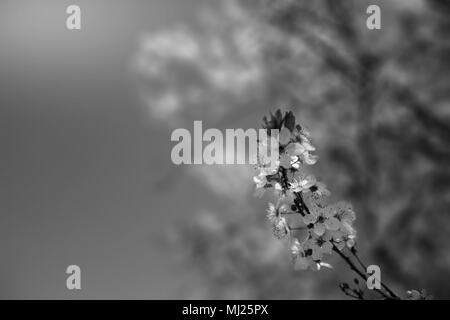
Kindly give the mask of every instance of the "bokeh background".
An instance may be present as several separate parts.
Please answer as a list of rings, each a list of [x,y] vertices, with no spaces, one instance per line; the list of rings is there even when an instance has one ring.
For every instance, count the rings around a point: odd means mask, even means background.
[[[328,185],[334,200],[351,200],[357,212],[358,246],[364,261],[381,266],[383,280],[401,293],[410,288],[424,288],[437,298],[450,298],[450,89],[450,2],[446,0],[335,1],[269,0],[254,1],[160,0],[144,1],[78,0],[82,13],[82,31],[67,31],[65,9],[72,1],[0,1],[0,210],[0,298],[125,299],[200,298],[285,299],[344,298],[336,283],[351,280],[351,275],[342,262],[332,256],[333,270],[318,272],[294,272],[285,243],[274,240],[264,218],[267,199],[253,198],[252,167],[243,165],[203,166],[174,166],[170,159],[172,129],[181,127],[192,130],[193,120],[202,120],[204,128],[259,128],[262,116],[275,109],[293,110],[300,122],[310,129],[320,160],[312,171]],[[78,264],[82,271],[82,291],[68,291],[65,286],[67,265]],[[366,29],[366,7],[377,3],[382,9],[382,30]]]

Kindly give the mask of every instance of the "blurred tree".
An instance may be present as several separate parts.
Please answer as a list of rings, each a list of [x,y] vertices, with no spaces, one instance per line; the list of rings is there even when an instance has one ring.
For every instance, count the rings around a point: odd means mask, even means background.
[[[265,0],[261,2],[227,1],[220,11],[209,16],[204,31],[153,35],[143,42],[138,67],[147,84],[145,91],[152,114],[165,117],[170,124],[206,117],[217,119],[229,127],[245,115],[253,117],[255,126],[268,108],[284,106],[295,111],[298,118],[310,129],[321,158],[316,170],[338,198],[354,202],[358,218],[359,244],[366,259],[381,266],[384,277],[395,282],[399,288],[423,287],[438,297],[450,297],[450,285],[440,279],[450,276],[449,232],[450,184],[450,63],[448,59],[450,51],[450,5],[448,0],[402,1]],[[281,254],[269,254],[273,241],[269,240],[270,233],[263,225],[263,209],[249,201],[235,208],[222,208],[228,219],[214,219],[218,232],[210,232],[200,223],[182,227],[177,242],[190,262],[201,270],[216,298],[231,297],[238,291],[245,298],[286,298],[327,297],[339,294],[338,290],[326,291],[336,280],[336,272],[323,275],[297,274],[290,271],[288,257]],[[382,10],[382,30],[366,29],[366,9],[369,4],[379,4]],[[251,184],[251,177],[240,174],[241,184]],[[217,178],[215,169],[208,168],[210,174]]]

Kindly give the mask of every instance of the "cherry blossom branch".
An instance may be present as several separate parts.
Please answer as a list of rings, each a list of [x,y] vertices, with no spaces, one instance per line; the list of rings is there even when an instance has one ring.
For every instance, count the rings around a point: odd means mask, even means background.
[[[333,250],[338,253],[341,258],[349,265],[352,270],[366,282],[368,277],[362,272],[358,269],[348,256],[344,255],[333,243]],[[308,207],[303,200],[300,193],[295,192],[295,198],[294,202],[297,208],[299,213],[303,216],[306,214],[310,214]],[[386,285],[380,281],[381,286],[388,292],[386,293],[379,289],[373,289],[376,291],[386,299],[401,299]],[[349,250],[364,270],[368,269],[362,261],[357,254],[356,249],[353,247]],[[283,185],[287,185],[287,174],[286,169],[283,168],[281,171],[282,175],[282,181]],[[351,296],[358,299],[363,299],[363,295],[357,294],[357,296],[351,295],[344,291],[345,295]],[[294,228],[297,229],[305,229],[303,228]]]
[[[337,252],[342,259],[348,264],[351,270],[352,270],[366,282],[367,280],[367,276],[357,268],[351,259],[340,251],[333,242],[333,251]],[[304,216],[303,210],[308,214],[310,213],[308,207],[304,202],[300,193],[295,193],[296,199],[295,203],[300,213]],[[387,299],[401,299],[386,285],[380,281],[381,286],[386,290],[388,294],[381,290],[376,288],[374,289],[380,294]],[[364,271],[367,269],[365,265],[362,261],[358,256],[354,247],[349,250],[355,258],[362,267]],[[286,170],[283,169],[282,172],[283,180],[286,179]],[[357,296],[349,295],[355,298],[362,299],[364,298],[360,295]]]
[[[311,154],[315,149],[310,140],[310,132],[295,122],[295,117],[291,111],[284,114],[279,109],[274,114],[270,113],[270,118],[263,117],[263,128],[268,131],[270,139],[258,141],[258,161],[256,168],[259,172],[253,179],[256,186],[255,195],[261,197],[266,190],[273,189],[277,199],[275,204],[269,202],[267,217],[271,223],[274,237],[281,240],[288,237],[291,254],[295,267],[301,270],[319,270],[323,267],[331,268],[331,265],[324,261],[325,255],[335,252],[343,259],[353,272],[367,284],[368,278],[366,266],[359,257],[355,247],[356,231],[353,226],[356,215],[351,205],[343,200],[330,205],[326,200],[330,193],[325,184],[303,170],[304,166],[316,164],[318,155]],[[358,278],[354,278],[356,288],[350,287],[346,282],[339,285],[344,294],[352,298],[364,300],[365,289],[360,287]],[[380,281],[381,287],[373,289],[384,299],[394,300],[401,299],[386,285]],[[428,299],[426,291],[409,290],[407,294],[407,299]],[[266,152],[270,146],[277,148],[277,159],[270,158]],[[284,215],[298,214],[298,217],[291,217],[301,224],[294,223]],[[350,250],[351,256],[344,253],[345,247]],[[295,231],[306,230],[305,234]]]

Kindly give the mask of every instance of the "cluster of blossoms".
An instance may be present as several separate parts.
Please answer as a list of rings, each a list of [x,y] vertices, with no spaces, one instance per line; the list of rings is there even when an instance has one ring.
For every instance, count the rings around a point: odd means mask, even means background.
[[[267,216],[272,225],[274,236],[278,239],[288,239],[296,268],[304,270],[309,268],[314,270],[331,266],[323,260],[326,255],[331,254],[333,250],[342,250],[346,247],[352,248],[355,243],[356,232],[352,225],[355,218],[355,214],[350,204],[341,201],[335,204],[326,204],[326,199],[330,194],[325,184],[319,181],[312,175],[306,173],[307,166],[314,165],[318,160],[318,156],[311,154],[316,150],[310,141],[310,134],[305,128],[295,123],[295,118],[292,112],[286,112],[283,116],[282,111],[278,110],[268,118],[263,117],[263,126],[267,131],[268,136],[267,140],[259,141],[258,148],[258,162],[256,166],[258,173],[254,178],[256,186],[255,194],[260,197],[267,189],[272,189],[277,199],[275,203],[269,203]],[[267,148],[277,151],[280,158],[274,163],[267,160]]]

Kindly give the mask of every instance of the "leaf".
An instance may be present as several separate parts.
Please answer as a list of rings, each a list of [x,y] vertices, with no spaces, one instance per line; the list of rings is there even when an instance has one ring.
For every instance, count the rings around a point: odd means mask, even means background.
[[[294,130],[295,126],[295,117],[291,110],[290,111],[286,113],[284,120],[284,126],[292,132]]]
[[[267,129],[269,136],[270,134],[270,130],[272,129],[276,129],[281,130],[282,120],[283,122],[283,116],[279,108],[275,113],[275,114],[270,113],[270,120],[267,119],[267,117],[263,117],[263,122],[264,122],[263,126],[266,130]]]
[[[277,123],[280,123],[281,124],[283,116],[282,113],[280,109],[277,109],[275,113],[275,117],[277,121]]]
[[[264,116],[262,120],[263,120],[263,128],[268,128],[269,126],[269,122],[266,116]]]

